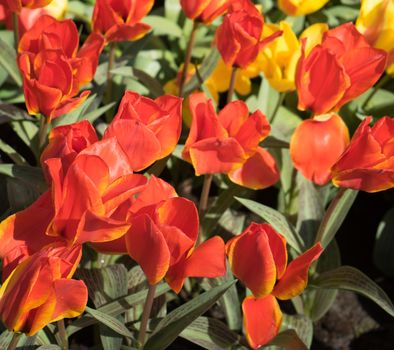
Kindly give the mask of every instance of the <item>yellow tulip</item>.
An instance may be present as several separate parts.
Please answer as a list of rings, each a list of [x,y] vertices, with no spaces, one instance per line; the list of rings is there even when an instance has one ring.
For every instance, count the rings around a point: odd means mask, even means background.
[[[280,30],[284,33],[281,36],[267,45],[260,54],[258,60],[260,60],[263,73],[266,78],[274,89],[280,92],[286,92],[295,90],[295,74],[297,65],[300,55],[300,44],[289,23],[282,21],[279,25],[271,24],[266,24],[264,27],[263,36],[267,37]]]
[[[68,4],[68,0],[53,0],[45,7],[44,8],[45,10],[48,14],[57,19],[60,20],[64,18],[67,8]]]
[[[288,15],[293,16],[300,16],[309,14],[317,11],[322,8],[326,4],[327,4],[329,0],[278,0],[278,5],[281,10]]]
[[[382,49],[389,53],[389,57],[387,69],[387,73],[394,76],[394,0],[361,0],[361,6],[360,13],[356,23],[356,27],[366,38],[369,43],[376,48]]]
[[[323,37],[324,33],[329,30],[329,27],[327,23],[315,23],[304,30],[302,34],[300,36],[300,40],[305,39],[306,39],[305,46],[305,55],[307,56],[312,49],[314,47],[319,44],[321,44]]]

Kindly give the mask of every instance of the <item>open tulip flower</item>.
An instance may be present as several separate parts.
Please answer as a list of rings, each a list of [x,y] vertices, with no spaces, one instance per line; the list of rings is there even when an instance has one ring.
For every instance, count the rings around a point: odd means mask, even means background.
[[[304,43],[301,57],[296,74],[296,83],[299,100],[298,109],[303,110],[310,109],[317,115],[339,110],[341,106],[357,97],[372,87],[384,72],[386,65],[387,55],[385,51],[372,48],[365,38],[360,34],[352,23],[347,23],[325,32],[321,44],[314,47],[309,54],[305,56],[305,41]]]
[[[289,16],[301,16],[305,15],[310,14],[319,10],[325,5],[327,4],[329,0],[279,0],[278,3],[279,8]]]
[[[338,161],[332,168],[333,178],[333,182],[336,186],[351,188],[368,192],[373,192],[382,191],[394,187],[394,118],[386,117],[380,118],[371,128],[369,125],[373,117],[367,117],[360,125],[356,131],[352,139],[350,144]]]
[[[318,116],[312,119],[304,120],[295,130],[292,136],[290,144],[290,154],[295,168],[300,171],[303,176],[309,180],[319,185],[324,185],[330,181],[331,177],[331,167],[337,162],[349,143],[349,132],[347,127],[340,116],[334,113]]]
[[[185,15],[189,18],[205,24],[209,24],[224,13],[227,9],[231,1],[232,0],[179,0]]]
[[[279,177],[275,161],[269,153],[258,145],[270,133],[270,126],[265,116],[259,110],[250,115],[245,103],[241,101],[235,101],[229,104],[217,115],[211,100],[207,100],[203,93],[197,93],[190,96],[190,106],[192,114],[192,123],[189,135],[182,153],[183,158],[193,164],[196,175],[220,173],[226,173],[232,181],[243,186],[255,189],[265,188],[274,184]]]
[[[103,48],[104,41],[98,34],[91,34],[87,39],[82,47],[78,50],[79,38],[77,27],[72,20],[58,21],[50,16],[44,15],[36,22],[32,28],[23,35],[19,44],[19,55],[18,62],[23,78],[23,86],[27,109],[30,114],[42,114],[50,120],[68,112],[80,105],[89,95],[89,91],[84,91],[79,97],[75,97],[79,92],[81,87],[91,81],[94,75],[100,54]]]
[[[361,0],[361,6],[360,13],[357,19],[356,24],[357,29],[363,34],[371,46],[385,50],[388,54],[387,74],[394,75],[394,42],[392,37],[394,29],[394,0]]]
[[[267,44],[282,34],[280,31],[264,39],[262,37],[264,23],[264,19],[258,10],[250,0],[237,0],[232,2],[228,13],[224,18],[222,25],[217,29],[216,36],[217,47],[226,65],[245,68],[256,59],[261,49]]]
[[[248,297],[243,301],[244,322],[247,338],[252,348],[256,349],[270,341],[277,333],[281,323],[282,315],[278,304],[275,298],[282,300],[290,299],[300,294],[306,288],[308,280],[308,271],[311,264],[319,257],[323,250],[322,246],[318,243],[288,264],[288,258],[285,238],[274,230],[269,224],[260,224],[252,223],[243,233],[227,242],[226,249],[230,265],[234,275],[252,292],[253,296]]]
[[[180,136],[182,124],[182,99],[177,97],[168,95],[160,97],[154,100],[149,99],[131,91],[127,91],[122,99],[118,112],[104,134],[104,138],[108,138],[115,137],[123,150],[127,155],[129,159],[129,163],[134,171],[139,171],[147,167],[157,160],[166,157],[172,152],[176,145]]]
[[[149,12],[154,4],[154,0],[135,0],[127,1],[117,0],[113,1],[105,0],[97,0],[94,7],[92,21],[93,31],[104,36],[107,42],[134,41],[143,37],[152,28],[148,25],[140,22]]]
[[[66,247],[60,244],[54,244],[46,247],[26,259],[15,268],[5,281],[0,290],[0,318],[9,330],[16,332],[24,332],[30,337],[50,323],[66,318],[73,318],[79,316],[85,309],[88,295],[87,288],[83,282],[71,279],[81,258],[81,246]]]

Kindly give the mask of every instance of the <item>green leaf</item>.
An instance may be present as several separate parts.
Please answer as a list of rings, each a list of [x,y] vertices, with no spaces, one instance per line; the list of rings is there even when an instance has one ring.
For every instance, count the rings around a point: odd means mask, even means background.
[[[112,102],[110,103],[105,105],[92,111],[87,113],[80,118],[80,120],[87,120],[91,122],[92,123],[101,116],[103,115],[114,106],[115,106],[116,102]]]
[[[262,218],[266,221],[273,226],[273,228],[286,238],[288,244],[294,248],[296,252],[300,254],[304,251],[304,244],[300,236],[293,227],[283,215],[279,212],[269,207],[248,199],[240,198],[236,197],[237,200],[247,208]]]
[[[29,120],[22,120],[18,121],[15,121],[11,122],[11,125],[16,134],[18,135],[25,144],[31,148],[35,148],[36,137],[38,136],[38,132],[39,128],[37,126],[33,121]]]
[[[359,270],[349,266],[340,266],[342,267],[323,273],[311,283],[312,286],[320,288],[337,289],[352,291],[360,294],[372,300],[384,310],[392,316],[394,317],[394,306],[393,304],[385,292],[373,281]]]
[[[284,315],[282,329],[294,329],[299,337],[305,345],[309,348],[311,347],[313,336],[313,324],[310,318],[303,315]]]
[[[0,124],[5,123],[10,121],[23,120],[35,120],[29,116],[25,111],[11,104],[1,103],[0,104]]]
[[[142,22],[143,22],[151,26],[153,30],[153,34],[156,36],[164,35],[166,36],[170,36],[178,38],[181,38],[183,35],[182,29],[173,21],[164,17],[152,15],[149,15],[144,18]]]
[[[286,349],[287,350],[308,350],[307,346],[304,344],[297,334],[293,329],[292,329],[281,332],[268,344],[258,349],[265,349],[269,347],[274,346]]]
[[[213,48],[211,51],[203,61],[201,65],[198,70],[198,74],[196,73],[188,82],[185,86],[184,92],[185,96],[189,94],[193,91],[199,88],[200,85],[212,74],[216,67],[220,57],[220,55],[217,49]]]
[[[59,350],[62,348],[57,345],[51,344],[49,345],[43,345],[36,349],[37,350]]]
[[[319,227],[318,234],[317,232],[316,242],[320,241],[323,247],[327,247],[334,237],[341,225],[345,219],[350,209],[356,198],[358,191],[348,189],[340,188],[336,196],[332,201],[327,210]]]
[[[0,38],[0,64],[8,73],[19,87],[23,86],[22,85],[22,81],[17,64],[17,59],[15,49],[13,48]]]
[[[26,161],[23,156],[22,156],[12,147],[6,143],[1,140],[0,141],[0,150],[4,152],[7,156],[11,158],[13,162],[19,165],[22,165],[26,163]]]
[[[43,175],[41,168],[23,165],[7,164],[0,164],[0,174],[2,174],[19,180],[29,186],[37,192],[40,193],[44,192],[47,188]]]
[[[133,334],[125,327],[124,323],[121,322],[117,319],[107,314],[89,307],[86,307],[86,312],[92,316],[94,318],[101,323],[105,325],[117,333],[129,338],[133,338]]]
[[[200,316],[185,329],[180,334],[181,337],[208,350],[215,350],[230,349],[236,345],[238,346],[239,338],[238,334],[232,331],[222,322],[216,319]],[[247,349],[241,346],[237,349]]]
[[[390,277],[394,277],[394,236],[393,232],[394,226],[394,207],[388,211],[380,223],[377,230],[374,249],[373,253],[373,257],[375,265],[386,275]]]
[[[195,298],[179,307],[170,313],[161,321],[159,323],[144,347],[144,349],[155,350],[159,350],[166,349],[186,327],[192,323],[196,319],[210,308],[236,281],[229,281],[202,294],[196,297]]]

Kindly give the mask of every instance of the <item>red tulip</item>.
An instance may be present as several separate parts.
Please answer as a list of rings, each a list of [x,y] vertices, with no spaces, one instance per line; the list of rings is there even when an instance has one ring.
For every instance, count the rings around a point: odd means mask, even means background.
[[[344,151],[349,143],[349,133],[346,125],[338,115],[334,114],[327,114],[303,121],[296,129],[291,139],[290,146],[290,152],[293,163],[296,169],[300,171],[303,176],[309,180],[319,185],[325,185],[331,178],[331,168],[336,162]]]
[[[23,8],[35,9],[44,7],[49,4],[52,0],[0,0],[0,6],[4,6],[4,10],[14,12],[19,14]]]
[[[312,49],[309,55],[305,56],[305,40],[303,44],[303,50],[296,73],[296,83],[299,99],[298,108],[302,110],[310,109],[316,114],[322,114],[332,111],[337,111],[341,106],[357,97],[372,87],[384,72],[387,58],[386,51],[372,48],[351,22],[327,31],[324,35],[322,43]]]
[[[223,59],[226,64],[238,67],[245,68],[256,59],[261,49],[267,44],[283,33],[280,30],[269,37],[262,40],[262,34],[264,23],[264,19],[257,9],[250,0],[239,0],[233,2],[230,7],[229,12],[224,18],[222,25],[217,29],[216,40],[218,49]]]
[[[22,7],[19,14],[18,18],[18,22],[19,36],[20,37],[28,30],[32,27],[37,20],[43,15],[47,13],[44,8],[37,8],[33,9]],[[0,22],[4,21],[7,29],[13,30],[13,23],[12,12],[8,11],[2,6],[0,4]]]
[[[182,99],[177,97],[168,95],[160,97],[155,100],[149,99],[131,91],[127,91],[122,99],[118,112],[104,134],[104,139],[115,137],[123,150],[127,154],[131,168],[135,171],[139,171],[147,167],[157,160],[166,157],[172,152],[176,145],[180,136],[182,121],[181,109],[182,105]]]
[[[192,163],[195,169],[196,175],[211,173],[227,173],[233,182],[254,189],[261,189],[272,185],[278,180],[279,176],[274,159],[268,152],[259,147],[259,143],[269,134],[270,126],[265,116],[259,110],[249,116],[249,112],[245,103],[241,101],[236,101],[227,105],[217,116],[211,101],[206,99],[203,93],[198,93],[190,96],[190,106],[193,118],[189,135],[182,153],[183,158]]]
[[[92,80],[97,66],[99,56],[104,44],[103,39],[98,34],[91,34],[78,52],[79,40],[78,31],[74,22],[70,20],[58,21],[49,16],[44,15],[34,24],[32,28],[23,35],[19,44],[19,55],[18,62],[23,78],[24,91],[27,108],[30,114],[43,114],[50,120],[74,109],[85,100],[90,91],[84,91],[79,97],[75,97],[79,92],[81,87]]]
[[[333,183],[337,186],[351,188],[368,192],[373,192],[382,191],[394,187],[394,118],[386,117],[381,118],[371,128],[368,124],[372,121],[372,117],[367,117],[360,125],[353,137],[350,144],[336,164],[332,167],[333,177]]]
[[[205,24],[209,24],[226,11],[230,4],[231,0],[181,0],[180,3],[185,14],[189,18]]]
[[[133,0],[127,1],[116,0],[112,1],[106,0],[97,0],[93,12],[92,23],[94,32],[103,35],[107,42],[132,41],[137,40],[144,36],[152,28],[148,25],[140,22],[149,12],[154,4],[154,0]]]
[[[244,320],[245,328],[250,346],[255,349],[269,342],[278,332],[282,316],[275,297],[282,300],[290,299],[302,293],[308,283],[308,270],[313,261],[317,260],[323,250],[322,246],[318,243],[288,264],[288,258],[285,238],[278,233],[268,224],[260,224],[252,223],[242,234],[231,239],[226,245],[227,254],[233,274],[254,294],[243,301]]]
[[[177,197],[161,201],[156,205],[142,209],[133,216],[131,228],[125,236],[128,253],[141,267],[151,285],[158,284],[164,277],[173,290],[178,293],[182,288],[184,281],[187,277],[218,277],[224,275],[226,270],[223,240],[217,236],[212,238],[195,248],[199,229],[198,213],[194,203],[184,198]]]
[[[9,330],[16,332],[24,332],[29,336],[33,335],[50,323],[66,318],[78,317],[85,310],[88,294],[84,282],[71,279],[81,257],[81,246],[74,246],[70,248],[60,245],[51,245],[31,256],[18,265],[3,284],[0,290],[0,318]]]

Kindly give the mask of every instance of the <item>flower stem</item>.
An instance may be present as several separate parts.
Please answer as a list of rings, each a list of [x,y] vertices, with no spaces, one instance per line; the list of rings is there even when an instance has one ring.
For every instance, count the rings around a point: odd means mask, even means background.
[[[58,330],[61,343],[61,346],[62,350],[67,350],[69,349],[68,338],[65,326],[64,319],[60,319],[62,320],[57,321]]]
[[[280,93],[279,96],[277,103],[275,106],[275,108],[272,113],[270,120],[271,125],[272,124],[276,117],[280,107],[282,105],[286,95],[285,93]]]
[[[12,12],[13,29],[14,37],[14,45],[16,53],[18,53],[19,37],[19,17],[17,13],[16,12]]]
[[[107,86],[105,98],[105,103],[107,104],[111,103],[112,97],[112,92],[113,86],[112,79],[112,75],[111,71],[113,68],[115,60],[115,56],[116,44],[112,42],[110,45],[108,62],[107,75]],[[110,110],[106,112],[106,117],[108,122],[110,122],[111,114],[111,110]]]
[[[192,51],[195,39],[196,32],[198,28],[198,22],[194,21],[193,26],[189,39],[186,51],[185,59],[181,77],[181,80],[179,86],[179,96],[183,98],[185,84],[188,72],[188,68],[190,64],[192,55]]]
[[[143,311],[141,321],[139,334],[138,339],[139,348],[143,348],[145,341],[147,327],[153,303],[156,290],[156,285],[149,285],[148,293],[147,294]]]
[[[39,139],[39,154],[46,142],[47,137],[48,125],[49,124],[46,117],[43,115],[41,115],[40,125],[39,130],[39,135],[38,133]]]
[[[200,198],[199,206],[199,210],[200,218],[202,219],[207,209],[210,189],[213,178],[213,174],[205,174],[204,179],[203,186]]]
[[[227,103],[228,105],[231,101],[232,103],[234,93],[236,77],[237,69],[237,67],[233,66],[232,69],[231,75],[229,88],[227,98]]]
[[[368,96],[362,105],[361,107],[364,112],[369,103],[378,91],[381,88],[392,78],[388,75],[385,75],[375,86],[372,90],[372,91]]]
[[[8,346],[7,350],[15,350],[19,341],[20,338],[22,334],[20,333],[14,333],[13,337],[11,341]]]

